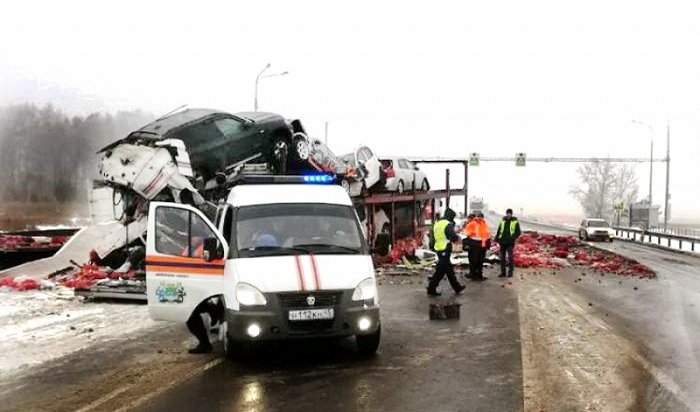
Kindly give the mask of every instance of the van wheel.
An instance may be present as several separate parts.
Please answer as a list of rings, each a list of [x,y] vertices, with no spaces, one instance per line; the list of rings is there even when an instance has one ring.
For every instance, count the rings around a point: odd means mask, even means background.
[[[376,332],[366,335],[356,335],[356,343],[359,351],[361,355],[366,356],[371,356],[375,354],[378,348],[380,341],[381,331],[381,327],[379,327]]]
[[[404,191],[404,184],[402,180],[399,180],[397,187],[397,193],[402,194]]]

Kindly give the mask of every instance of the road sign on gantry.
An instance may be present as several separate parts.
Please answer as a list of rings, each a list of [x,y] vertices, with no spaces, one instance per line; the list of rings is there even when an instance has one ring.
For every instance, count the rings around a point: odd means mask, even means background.
[[[520,152],[516,153],[516,166],[519,167],[524,167],[526,164],[526,154],[523,152]]]
[[[480,159],[479,157],[479,153],[477,153],[473,152],[475,153],[470,153],[469,160],[469,166],[479,166]]]

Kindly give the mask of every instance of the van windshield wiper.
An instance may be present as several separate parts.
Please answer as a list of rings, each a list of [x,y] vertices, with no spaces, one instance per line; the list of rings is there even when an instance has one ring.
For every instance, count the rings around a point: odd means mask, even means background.
[[[312,252],[307,249],[308,248],[296,247],[266,246],[256,246],[258,247],[241,249],[240,248],[239,253],[259,255],[266,254],[274,255],[285,254],[292,254],[299,253],[308,254]]]
[[[305,244],[295,245],[295,247],[302,248],[312,248],[314,249],[319,248],[332,250],[337,251],[342,251],[349,252],[353,254],[358,254],[361,252],[360,249],[344,246],[331,244],[314,243],[316,244]],[[314,252],[318,253],[318,249]]]

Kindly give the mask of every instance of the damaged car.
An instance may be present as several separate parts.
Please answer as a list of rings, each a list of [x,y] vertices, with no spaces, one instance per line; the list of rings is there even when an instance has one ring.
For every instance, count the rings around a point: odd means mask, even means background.
[[[385,177],[382,172],[381,164],[378,158],[371,149],[365,146],[359,146],[354,152],[340,156],[340,160],[355,170],[356,176],[352,178],[342,179],[341,183],[351,196],[367,195],[369,191],[385,179]]]
[[[209,109],[187,109],[160,118],[97,152],[103,154],[103,162],[110,157],[119,146],[130,145],[144,147],[165,147],[176,158],[178,166],[184,169],[184,175],[190,177],[199,182],[198,186],[203,187],[208,181],[229,173],[238,166],[249,163],[264,164],[274,173],[284,173],[305,168],[309,155],[309,145],[305,130],[299,120],[288,120],[277,114],[258,112],[246,112],[233,114]],[[101,167],[102,177],[108,182],[116,180],[120,177],[109,173],[111,168]],[[188,155],[189,164],[187,164],[183,151]]]

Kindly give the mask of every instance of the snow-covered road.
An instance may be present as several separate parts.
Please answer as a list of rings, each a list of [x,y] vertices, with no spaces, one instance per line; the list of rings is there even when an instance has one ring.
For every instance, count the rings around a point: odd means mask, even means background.
[[[128,338],[136,332],[161,325],[149,318],[146,305],[130,303],[102,303],[84,302],[77,298],[49,291],[32,291],[28,292],[0,292],[0,379],[20,373],[44,362],[58,358],[95,344]]]

